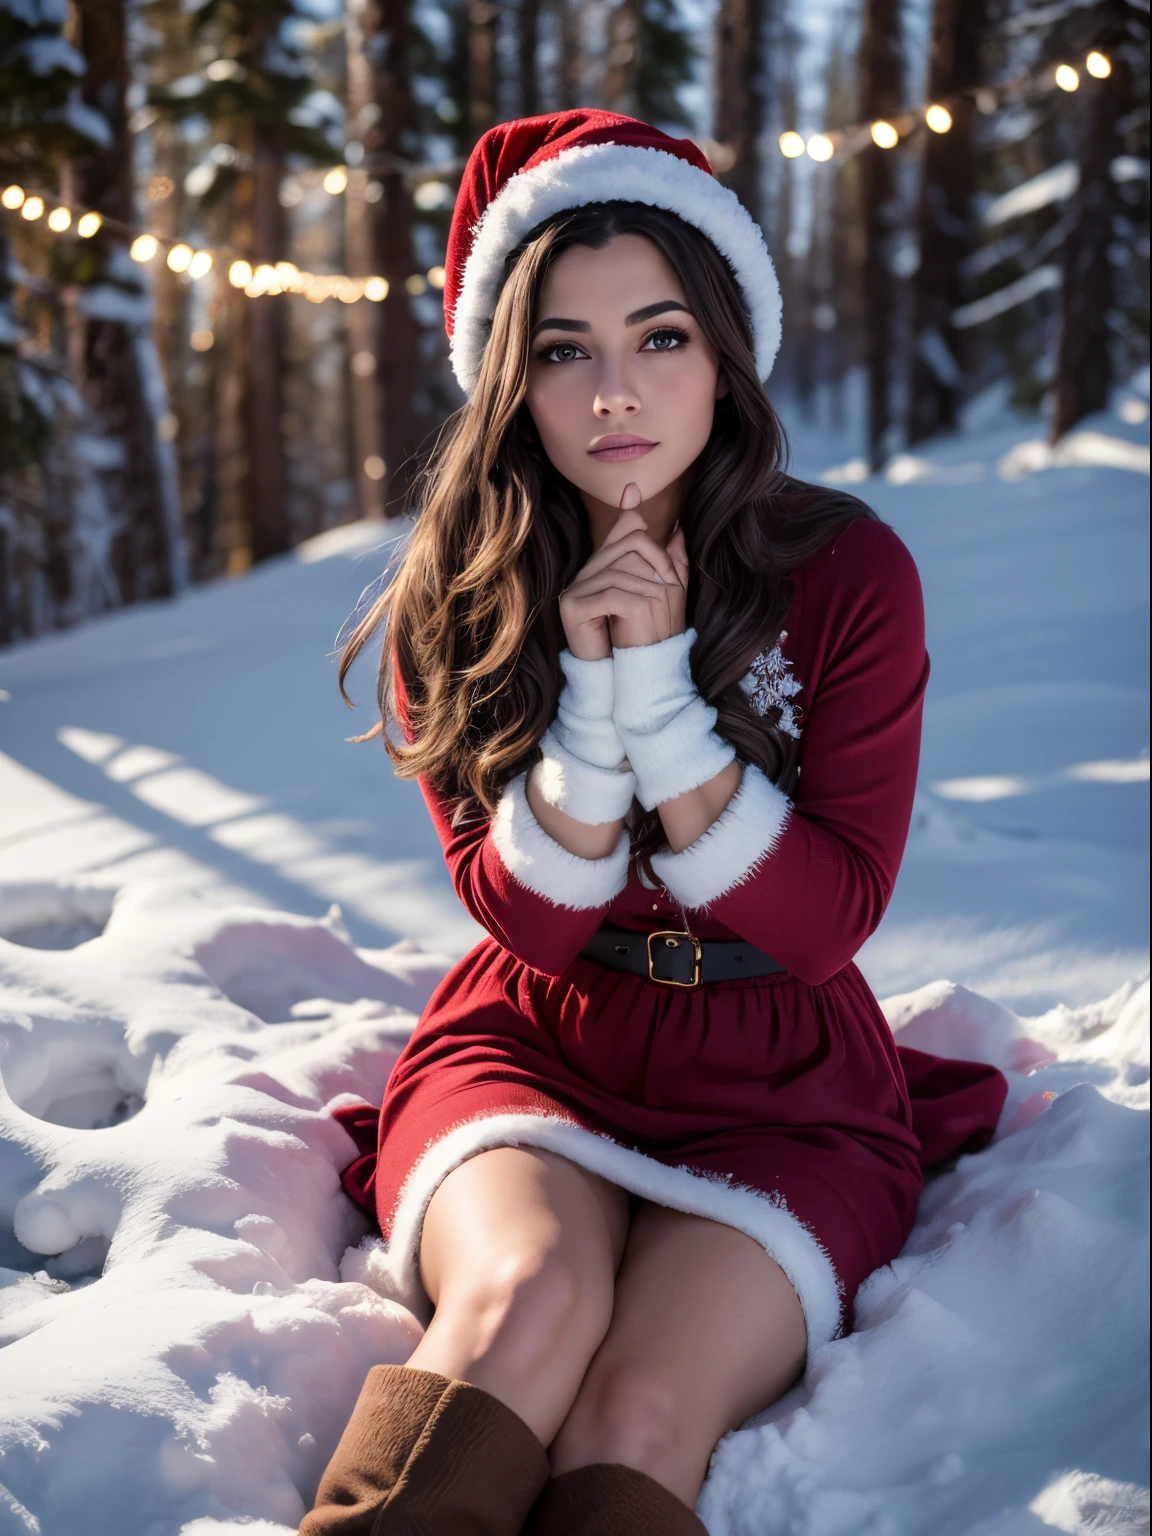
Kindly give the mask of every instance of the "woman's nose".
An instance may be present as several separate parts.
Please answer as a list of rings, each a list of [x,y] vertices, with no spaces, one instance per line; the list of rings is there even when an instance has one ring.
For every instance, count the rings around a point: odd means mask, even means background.
[[[615,415],[630,415],[639,411],[641,403],[638,393],[628,379],[623,368],[615,366],[605,370],[599,380],[593,405],[594,414],[601,420]]]

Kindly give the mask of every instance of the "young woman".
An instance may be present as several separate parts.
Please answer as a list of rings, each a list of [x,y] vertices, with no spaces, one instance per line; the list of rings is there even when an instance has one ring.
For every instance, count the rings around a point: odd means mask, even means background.
[[[470,397],[433,462],[419,520],[397,579],[351,640],[344,668],[386,617],[380,700],[396,771],[419,780],[461,900],[490,934],[439,986],[391,1077],[381,1110],[339,1112],[367,1142],[344,1184],[380,1217],[390,1289],[430,1321],[408,1365],[373,1369],[302,1530],[308,1536],[520,1532],[675,1536],[704,1529],[692,1510],[716,1440],[790,1387],[812,1353],[847,1327],[856,1287],[904,1245],[928,1164],[989,1138],[1006,1088],[994,1070],[899,1051],[852,957],[884,913],[910,822],[927,666],[917,571],[897,537],[858,501],[786,477],[781,434],[763,388],[779,341],[779,290],[758,230],[693,146],[618,115],[579,111],[502,126],[481,140],[465,173],[449,245],[447,300],[457,375]]]

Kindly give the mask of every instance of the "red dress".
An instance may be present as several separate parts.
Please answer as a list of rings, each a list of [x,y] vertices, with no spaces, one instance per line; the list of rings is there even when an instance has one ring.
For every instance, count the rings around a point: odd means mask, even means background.
[[[912,1226],[927,1164],[986,1143],[995,1129],[1008,1085],[996,1069],[897,1048],[876,1000],[851,959],[883,916],[905,846],[915,787],[927,662],[920,586],[913,560],[895,534],[879,521],[857,520],[791,573],[796,590],[773,673],[794,710],[801,741],[801,773],[792,809],[771,849],[750,863],[730,850],[756,841],[728,832],[726,890],[688,915],[698,937],[750,941],[788,968],[783,973],[680,990],[602,968],[578,955],[601,923],[639,931],[683,927],[679,906],[664,888],[648,889],[632,866],[623,889],[604,905],[572,907],[529,888],[510,873],[487,817],[452,829],[447,806],[426,782],[422,786],[459,898],[489,933],[440,983],[391,1075],[381,1110],[350,1106],[336,1111],[363,1151],[343,1176],[349,1193],[376,1212],[389,1250],[381,1268],[396,1298],[427,1312],[416,1263],[423,1212],[440,1179],[463,1159],[493,1145],[549,1147],[641,1196],[748,1231],[782,1266],[801,1296],[812,1350],[848,1325],[853,1295],[867,1274],[898,1255]],[[740,814],[736,796],[720,821]]]

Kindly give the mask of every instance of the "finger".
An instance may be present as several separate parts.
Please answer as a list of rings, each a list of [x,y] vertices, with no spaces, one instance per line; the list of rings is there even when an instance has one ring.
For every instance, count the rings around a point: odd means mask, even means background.
[[[616,561],[626,552],[638,554],[665,580],[670,583],[678,581],[678,577],[670,555],[647,533],[646,526],[641,524],[619,535],[614,534],[587,561],[580,574],[590,573]]]
[[[679,585],[679,580],[671,560],[663,561],[658,569],[647,555],[637,550],[626,550],[612,561],[610,568],[619,568],[650,577],[654,575],[666,585]]]
[[[596,574],[585,581],[573,585],[564,596],[569,604],[577,603],[615,586],[644,596],[649,600],[662,599],[669,586],[655,578],[646,578],[640,575],[621,570],[610,569]]]
[[[633,510],[628,510],[620,513],[608,533],[601,548],[631,532],[639,531],[646,532],[647,524],[641,512]]]
[[[667,548],[667,553],[674,566],[681,585],[687,587],[690,568],[686,545],[686,541],[683,529],[678,527],[669,541]]]
[[[626,511],[638,509],[643,499],[642,494],[637,484],[630,482],[623,490],[619,504],[621,509]]]

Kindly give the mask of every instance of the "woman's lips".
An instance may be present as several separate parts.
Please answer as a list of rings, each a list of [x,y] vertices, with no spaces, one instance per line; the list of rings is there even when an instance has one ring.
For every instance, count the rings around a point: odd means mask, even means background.
[[[615,463],[638,459],[654,449],[658,444],[649,440],[629,435],[607,436],[594,447],[588,450],[590,455],[602,462]]]

